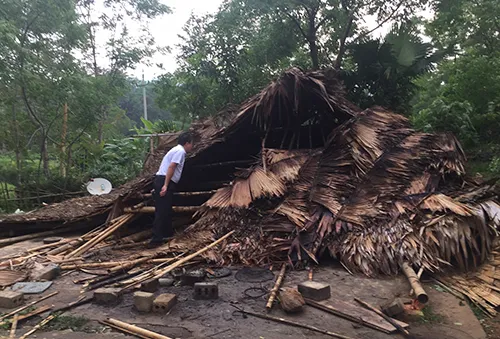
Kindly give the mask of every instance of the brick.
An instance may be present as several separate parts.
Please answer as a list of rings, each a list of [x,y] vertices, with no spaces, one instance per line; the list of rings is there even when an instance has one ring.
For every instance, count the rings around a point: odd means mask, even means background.
[[[163,287],[168,287],[173,285],[174,283],[174,279],[170,278],[160,278],[159,281],[160,286]]]
[[[38,270],[34,271],[32,278],[36,281],[51,281],[57,278],[57,277],[60,273],[60,266],[55,264],[50,264]]]
[[[307,281],[298,285],[298,290],[304,298],[313,299],[311,300],[319,301],[327,299],[331,297],[330,285],[318,282],[311,281]]]
[[[140,312],[149,312],[152,310],[154,298],[154,294],[152,293],[139,291],[134,293],[134,305],[136,309]]]
[[[217,299],[218,297],[218,286],[216,283],[208,282],[197,282],[199,283],[195,283],[194,288],[193,295],[194,299],[204,299],[202,300]]]
[[[24,297],[23,293],[13,291],[9,291],[5,290],[0,292],[0,307],[9,309],[14,308],[19,306],[23,303],[24,299]]]
[[[94,301],[99,304],[104,305],[115,305],[119,303],[121,301],[122,297],[121,292],[120,294],[120,289],[114,288],[101,288],[94,291]]]
[[[177,296],[174,294],[161,294],[154,300],[153,305],[153,311],[157,313],[163,313],[163,314],[167,313],[174,307],[177,302]]]
[[[181,275],[180,279],[181,283],[181,285],[185,286],[187,285],[192,287],[195,283],[204,281],[205,279],[206,274],[205,270],[192,270],[194,271],[187,272]]]
[[[154,280],[149,280],[141,284],[140,290],[144,292],[154,293],[155,292],[159,289],[160,285],[159,283],[159,279],[152,279]]]
[[[382,307],[383,312],[387,314],[388,316],[393,317],[401,314],[405,312],[404,304],[403,303],[401,299],[397,298],[396,299],[389,303],[383,306]]]

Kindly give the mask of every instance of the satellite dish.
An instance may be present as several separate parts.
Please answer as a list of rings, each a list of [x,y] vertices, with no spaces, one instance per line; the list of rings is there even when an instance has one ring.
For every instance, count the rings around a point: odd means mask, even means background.
[[[92,178],[86,185],[87,191],[92,195],[102,195],[110,193],[112,189],[112,185],[107,179],[101,178]]]

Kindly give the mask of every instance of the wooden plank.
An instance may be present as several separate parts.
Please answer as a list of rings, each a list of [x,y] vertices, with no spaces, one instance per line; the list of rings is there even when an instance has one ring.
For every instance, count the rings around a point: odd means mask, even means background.
[[[343,318],[389,334],[397,331],[397,329],[392,325],[380,316],[362,307],[332,298],[327,301],[319,302],[304,298],[306,304]],[[409,325],[394,319],[401,327],[405,328],[409,327]]]

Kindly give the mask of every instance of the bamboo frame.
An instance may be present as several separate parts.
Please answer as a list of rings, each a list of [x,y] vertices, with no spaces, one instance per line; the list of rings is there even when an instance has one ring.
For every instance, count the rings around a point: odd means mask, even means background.
[[[408,263],[404,262],[401,267],[407,278],[413,290],[417,300],[421,303],[423,304],[427,303],[429,299],[428,296],[420,283],[418,276]]]
[[[278,291],[284,279],[285,274],[286,270],[286,264],[284,263],[281,268],[280,272],[277,278],[274,286],[272,290],[271,291],[270,296],[266,305],[266,312],[270,312],[273,306],[274,301],[276,297]]]

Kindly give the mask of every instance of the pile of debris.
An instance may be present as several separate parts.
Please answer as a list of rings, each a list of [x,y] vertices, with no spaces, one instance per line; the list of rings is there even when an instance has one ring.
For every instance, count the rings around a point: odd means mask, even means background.
[[[231,264],[262,265],[289,261],[295,264],[307,259],[318,263],[325,252],[336,258],[348,269],[369,275],[397,273],[405,262],[432,273],[451,266],[463,270],[469,270],[480,266],[492,251],[500,220],[498,189],[493,182],[482,183],[466,176],[464,166],[466,158],[458,142],[452,135],[421,133],[413,130],[405,117],[377,108],[362,111],[346,99],[335,71],[305,72],[295,68],[288,71],[261,92],[238,107],[233,107],[212,118],[195,123],[190,130],[196,135],[195,151],[189,156],[174,202],[177,215],[174,222],[182,231],[170,242],[156,251],[137,251],[137,246],[150,235],[134,226],[150,223],[154,208],[150,193],[153,175],[166,150],[175,144],[176,133],[160,137],[158,147],[149,156],[142,176],[107,196],[80,198],[53,205],[25,215],[5,216],[0,221],[0,228],[25,230],[60,227],[66,231],[82,221],[93,230],[85,236],[67,239],[63,243],[33,250],[0,265],[24,268],[33,259],[57,262],[67,269],[97,268],[128,274],[135,267],[143,267],[132,276],[112,277],[112,283],[127,289],[155,277],[180,260],[182,265],[193,261],[182,261],[196,249],[204,249],[196,256],[220,265]],[[94,255],[111,249],[113,261],[103,262]],[[120,251],[135,247],[135,257]],[[110,280],[96,280],[99,285],[111,284]],[[120,231],[127,236],[112,239]]]

